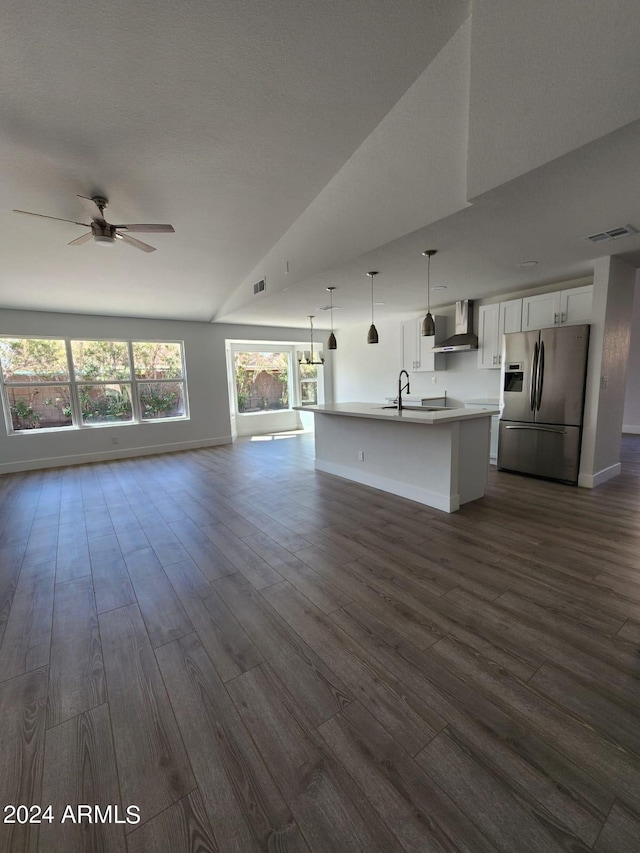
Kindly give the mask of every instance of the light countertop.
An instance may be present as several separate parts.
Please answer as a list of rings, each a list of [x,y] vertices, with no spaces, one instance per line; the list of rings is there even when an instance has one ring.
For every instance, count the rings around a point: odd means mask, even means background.
[[[403,410],[399,412],[396,408],[385,408],[382,403],[360,402],[339,403],[300,407],[293,407],[299,411],[311,412],[322,414],[381,420],[397,423],[403,422],[433,425],[449,423],[499,414],[499,409],[490,407],[483,409],[450,408],[437,411],[427,411]]]

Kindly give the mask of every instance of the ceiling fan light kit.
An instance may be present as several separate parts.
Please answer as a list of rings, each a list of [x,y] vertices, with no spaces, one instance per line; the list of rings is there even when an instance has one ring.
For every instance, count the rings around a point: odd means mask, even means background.
[[[92,238],[95,243],[103,246],[114,245],[117,239],[147,253],[156,251],[155,247],[121,232],[174,233],[175,229],[169,224],[123,224],[113,225],[107,222],[104,216],[104,211],[109,203],[106,197],[97,195],[90,198],[78,195],[81,202],[91,216],[91,223],[85,223],[28,211],[13,209],[18,213],[61,221],[89,228],[90,231],[71,241],[67,245],[76,246],[81,245]]]

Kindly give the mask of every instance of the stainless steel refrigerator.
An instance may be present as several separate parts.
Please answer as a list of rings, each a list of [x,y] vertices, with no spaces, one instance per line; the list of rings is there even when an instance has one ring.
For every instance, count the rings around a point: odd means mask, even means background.
[[[499,427],[498,468],[576,484],[578,480],[585,392],[589,330],[589,325],[574,325],[504,335],[502,382],[502,409]]]

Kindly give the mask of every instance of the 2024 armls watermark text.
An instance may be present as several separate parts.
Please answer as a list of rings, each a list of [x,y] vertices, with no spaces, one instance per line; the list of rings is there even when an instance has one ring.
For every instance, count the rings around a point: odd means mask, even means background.
[[[134,825],[140,823],[140,808],[135,805],[130,805],[124,808],[116,804],[110,804],[103,806],[86,804],[66,805],[57,815],[51,805],[44,807],[37,805],[16,805],[10,804],[4,806],[3,823],[8,824],[72,823],[81,824],[125,824]]]

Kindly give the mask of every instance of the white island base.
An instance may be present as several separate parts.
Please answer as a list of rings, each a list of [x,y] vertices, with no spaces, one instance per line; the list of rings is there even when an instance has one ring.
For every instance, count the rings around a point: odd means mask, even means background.
[[[372,404],[359,403],[308,407],[315,415],[315,466],[317,470],[361,483],[450,513],[458,510],[463,503],[483,498],[488,477],[491,417],[493,410],[452,410],[435,413],[385,410]]]

